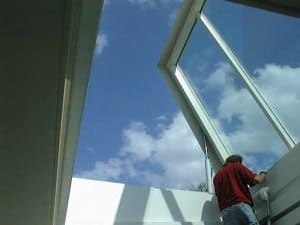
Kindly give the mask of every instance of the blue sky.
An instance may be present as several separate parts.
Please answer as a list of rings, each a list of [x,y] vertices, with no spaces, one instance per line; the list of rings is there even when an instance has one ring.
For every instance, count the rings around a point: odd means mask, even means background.
[[[205,179],[204,174],[203,155],[157,67],[158,60],[167,42],[176,15],[183,1],[179,0],[109,0],[104,4],[84,111],[74,174],[80,177],[142,185],[162,187],[185,188],[193,184],[198,184]],[[299,37],[300,33],[298,19],[243,7],[226,2],[210,0],[203,10],[216,26],[250,73],[262,93],[276,111],[296,140],[300,140],[300,129],[295,122],[300,112],[300,81],[299,77],[300,65],[299,53],[300,47]],[[264,116],[255,105],[250,95],[241,82],[236,79],[233,70],[214,42],[210,39],[205,31],[197,28],[192,33],[190,43],[187,47],[179,64],[188,74],[196,89],[207,104],[207,108],[212,111],[212,118],[233,151],[246,156],[248,165],[253,169],[267,169],[287,151],[281,141],[272,130]]]
[[[75,171],[75,175],[94,179],[122,182],[140,185],[147,185],[184,188],[193,183],[200,183],[204,178],[203,174],[202,153],[185,122],[174,99],[158,69],[157,64],[160,56],[167,42],[175,16],[181,5],[181,1],[168,1],[164,0],[150,1],[110,0],[104,5],[95,53],[82,122]],[[192,170],[191,175],[186,177],[186,169],[180,170],[181,164]],[[181,177],[178,181],[177,176]]]

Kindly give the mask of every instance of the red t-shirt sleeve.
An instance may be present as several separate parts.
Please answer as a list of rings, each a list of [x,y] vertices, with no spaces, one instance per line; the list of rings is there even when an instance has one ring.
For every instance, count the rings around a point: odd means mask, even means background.
[[[247,184],[251,186],[253,186],[255,184],[255,180],[254,179],[256,175],[255,173],[254,173],[249,169],[242,164],[240,163],[239,163],[236,165],[240,167],[240,169],[241,175],[244,179]]]

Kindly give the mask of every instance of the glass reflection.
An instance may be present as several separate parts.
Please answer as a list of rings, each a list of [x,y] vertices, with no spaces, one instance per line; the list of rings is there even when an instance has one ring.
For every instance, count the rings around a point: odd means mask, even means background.
[[[300,49],[300,19],[259,9],[225,1],[211,0],[207,0],[204,7],[203,12],[211,21],[250,73],[254,83],[258,86],[260,91],[286,127],[296,142],[300,142],[300,126],[298,126],[298,116],[300,112],[300,57],[299,53]]]
[[[226,143],[233,153],[238,153],[244,156],[247,165],[253,169],[262,170],[269,169],[287,150],[281,140],[277,135],[268,121],[262,112],[258,107],[248,91],[240,81],[236,73],[221,52],[219,48],[209,35],[201,23],[197,23],[179,61],[179,65],[187,77],[202,103],[204,104],[208,113],[219,132],[224,142]]]

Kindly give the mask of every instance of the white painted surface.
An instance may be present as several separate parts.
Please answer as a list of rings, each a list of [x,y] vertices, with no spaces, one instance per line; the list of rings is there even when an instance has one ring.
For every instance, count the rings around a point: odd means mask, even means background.
[[[113,224],[115,216],[117,212],[118,205],[120,201],[124,185],[120,184],[114,184],[105,182],[101,182],[90,180],[81,179],[73,178],[72,183],[67,213],[66,220],[66,225],[79,225]]]
[[[115,183],[73,178],[68,208],[65,225],[163,225],[207,225],[218,224],[220,216],[216,200],[211,194],[199,192],[165,189],[160,189],[148,187],[139,187]],[[298,144],[295,148],[286,155],[268,171],[267,180],[265,184],[270,187],[271,197],[271,217],[278,219],[273,223],[277,225],[284,224],[295,224],[300,223],[299,210],[298,206],[282,217],[278,218],[281,213],[292,206],[299,203],[300,197],[299,187],[300,185],[300,165],[299,161],[300,155],[300,145]],[[266,216],[266,206],[263,204],[256,209],[260,220]]]
[[[185,224],[192,225],[203,225],[218,224],[219,218],[219,212],[216,201],[211,194],[198,192],[160,189],[147,187],[138,187],[115,183],[73,178],[68,208],[65,225],[107,225],[118,224],[123,225],[138,224],[149,225],[153,224],[157,225],[161,224],[168,225],[181,225]]]
[[[268,171],[266,181],[264,185],[269,186],[271,195],[271,218],[276,219],[273,224],[277,225],[294,224],[300,223],[300,218],[299,214],[300,208],[299,204],[300,198],[300,193],[299,189],[300,185],[300,144],[298,144],[287,154],[280,160]],[[265,217],[266,213],[266,207],[262,206],[257,208],[258,216],[261,219]],[[287,213],[282,217],[278,218],[286,209],[290,209],[291,211]]]

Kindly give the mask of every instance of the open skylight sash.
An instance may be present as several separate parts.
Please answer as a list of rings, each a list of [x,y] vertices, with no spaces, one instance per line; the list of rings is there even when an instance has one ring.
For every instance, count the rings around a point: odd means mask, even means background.
[[[220,47],[237,73],[243,81],[245,85],[254,99],[262,110],[278,134],[284,142],[289,149],[291,149],[295,146],[295,142],[290,135],[287,130],[276,115],[272,109],[267,103],[263,97],[260,93],[251,79],[249,74],[239,61],[230,48],[226,43],[221,36],[203,13],[199,13],[198,18],[205,26],[213,38]]]
[[[170,87],[178,101],[195,135],[202,148],[205,147],[200,143],[203,143],[203,132],[210,138],[212,142],[208,141],[209,152],[212,163],[213,164],[218,167],[222,165],[227,157],[231,154],[230,152],[220,137],[218,133],[200,100],[196,96],[192,88],[186,79],[184,74],[177,64],[183,50],[198,19],[197,17],[199,13],[204,6],[205,0],[194,0],[193,2],[189,1],[184,2],[183,7],[176,21],[173,31],[166,48],[159,61],[159,66],[167,81]],[[198,122],[198,130],[205,128],[204,131],[197,131],[192,128],[197,125],[191,124],[194,122]]]
[[[181,69],[179,65],[177,65],[175,72],[175,76],[179,86],[180,86],[190,106],[190,110],[192,110],[196,115],[197,119],[200,124],[200,125],[204,131],[207,135],[211,139],[213,143],[210,144],[212,144],[214,148],[218,150],[217,154],[221,159],[225,160],[231,153],[227,146],[224,143],[219,135],[219,133],[212,122],[204,106],[199,99],[191,86],[184,73]]]
[[[168,43],[172,46],[171,47],[170,55],[167,61],[168,61],[168,66],[170,70],[172,66],[176,65],[180,57],[186,43],[187,42],[190,35],[197,20],[197,17],[199,13],[203,7],[205,2],[205,0],[197,0],[192,3],[190,2],[192,1],[186,1],[183,6],[183,10],[179,15],[175,23],[175,29],[173,29],[179,33],[174,33],[171,37],[171,41]]]

